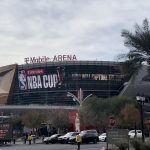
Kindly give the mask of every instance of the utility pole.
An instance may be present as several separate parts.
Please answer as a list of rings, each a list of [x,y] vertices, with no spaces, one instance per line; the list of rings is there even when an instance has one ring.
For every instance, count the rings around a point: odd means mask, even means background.
[[[67,96],[70,97],[74,98],[73,99],[73,101],[77,101],[79,105],[78,109],[78,113],[76,114],[75,125],[77,131],[80,132],[80,121],[79,114],[79,110],[82,106],[83,102],[86,102],[84,101],[93,95],[91,94],[90,94],[84,98],[83,97],[83,92],[81,88],[80,88],[78,92],[78,97],[73,94],[69,92],[67,92]]]

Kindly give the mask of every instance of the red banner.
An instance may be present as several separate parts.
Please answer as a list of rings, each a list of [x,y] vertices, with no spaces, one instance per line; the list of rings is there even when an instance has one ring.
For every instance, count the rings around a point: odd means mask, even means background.
[[[68,112],[68,116],[69,120],[68,118],[70,124],[74,125],[73,126],[73,130],[75,131],[75,125],[76,113],[78,112],[74,111],[72,112]]]

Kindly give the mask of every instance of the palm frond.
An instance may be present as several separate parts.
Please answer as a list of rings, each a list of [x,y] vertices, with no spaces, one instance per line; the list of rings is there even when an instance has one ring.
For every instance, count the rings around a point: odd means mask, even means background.
[[[149,22],[147,18],[146,17],[143,21],[143,29],[146,33],[147,32],[150,30],[149,27]]]
[[[133,32],[128,31],[130,30],[122,30],[121,35],[124,39],[124,45],[130,49],[129,53],[128,54],[128,58],[131,59],[132,59],[139,62],[146,61],[149,63],[150,57],[150,30],[149,23],[147,19],[144,19],[143,22],[142,26],[140,26],[137,24],[135,24],[135,31]]]

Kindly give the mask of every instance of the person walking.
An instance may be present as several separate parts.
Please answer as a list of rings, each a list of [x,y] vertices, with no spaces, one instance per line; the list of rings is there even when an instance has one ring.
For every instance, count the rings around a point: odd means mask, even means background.
[[[32,137],[30,133],[28,137],[29,145],[31,145]]]
[[[76,135],[76,140],[77,146],[77,150],[80,150],[80,145],[82,140],[80,135],[78,135],[80,134]]]
[[[26,142],[28,139],[28,133],[26,133],[28,132],[24,133],[23,137],[24,143],[25,145],[26,143]]]
[[[16,142],[16,138],[14,136],[13,138],[13,144],[17,143]]]
[[[36,136],[33,136],[33,142],[35,145],[36,141]]]
[[[45,136],[43,134],[42,136],[42,143],[44,143],[44,140]]]

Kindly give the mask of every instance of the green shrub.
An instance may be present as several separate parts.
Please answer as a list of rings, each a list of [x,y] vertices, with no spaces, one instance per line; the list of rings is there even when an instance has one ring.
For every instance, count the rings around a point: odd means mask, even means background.
[[[141,150],[150,150],[150,143],[145,143],[141,144],[141,148],[140,146]]]
[[[139,140],[135,139],[131,141],[131,144],[135,150],[141,150],[141,147],[140,149],[142,142]]]
[[[120,149],[118,150],[126,150],[128,148],[128,144],[126,143],[122,143],[120,144],[115,145]]]

